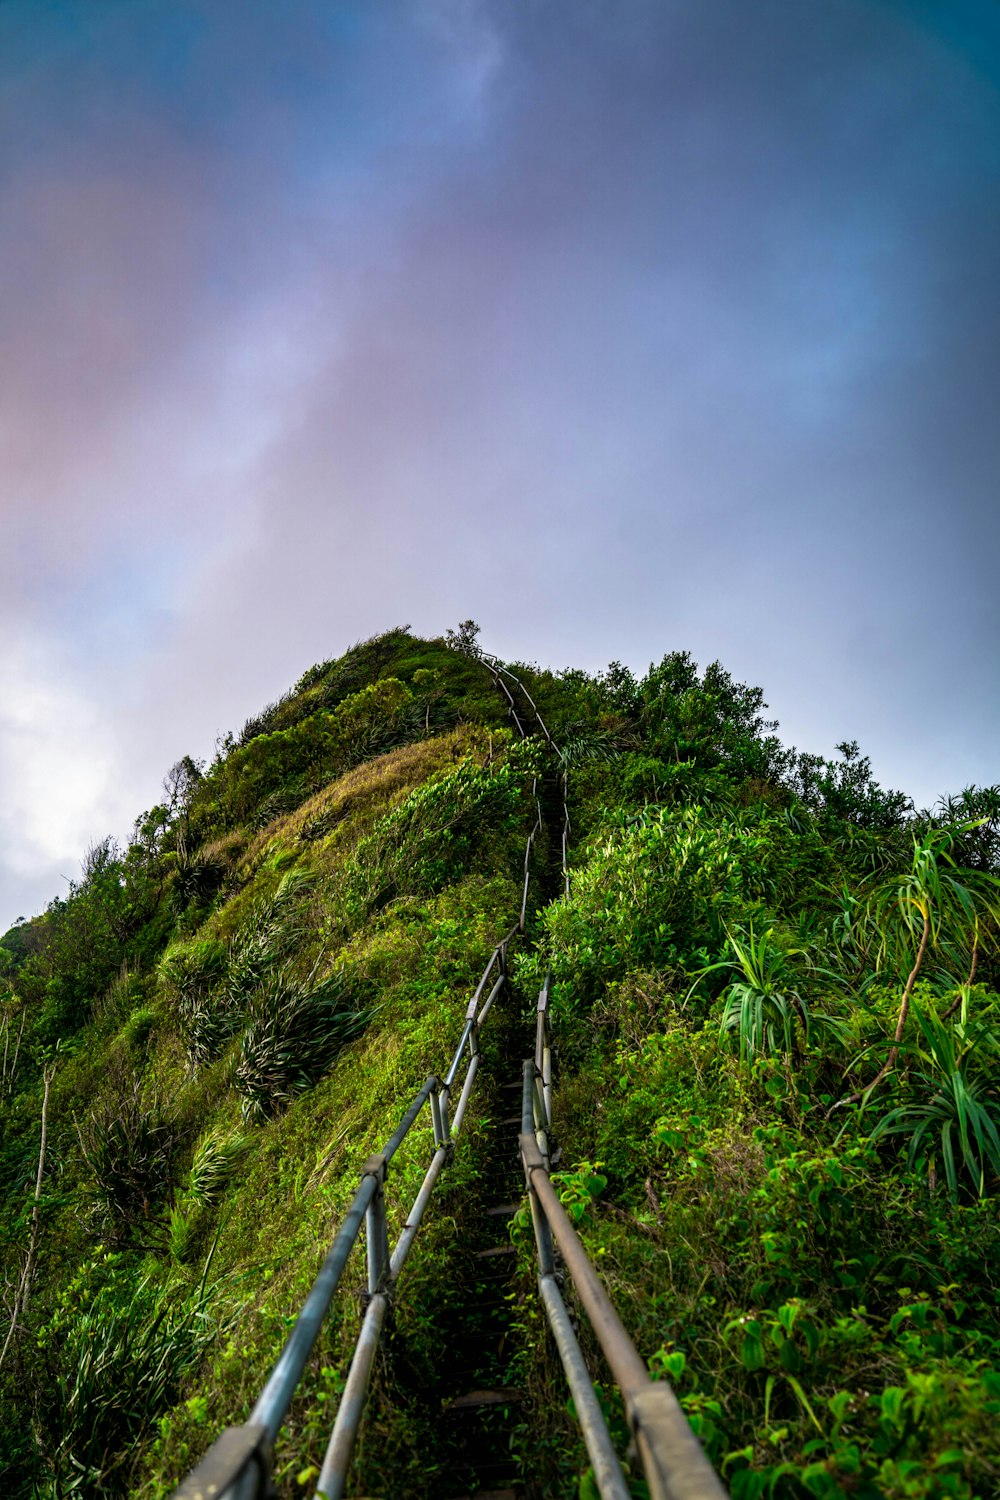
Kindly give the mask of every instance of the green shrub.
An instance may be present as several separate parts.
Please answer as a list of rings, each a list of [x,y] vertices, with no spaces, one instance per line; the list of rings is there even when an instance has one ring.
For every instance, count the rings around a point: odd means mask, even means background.
[[[122,1029],[121,1037],[126,1046],[135,1054],[145,1054],[150,1037],[159,1021],[158,1013],[148,1006],[143,1006],[134,1011]]]
[[[298,948],[303,936],[302,909],[314,886],[316,877],[306,869],[294,868],[283,874],[274,892],[251,904],[229,946],[216,939],[200,939],[172,946],[161,961],[159,971],[161,984],[175,1007],[189,1060],[193,1067],[201,1067],[216,1057],[243,1026],[253,997]]]
[[[41,1389],[42,1450],[51,1476],[41,1492],[53,1500],[69,1495],[125,1496],[141,1445],[151,1431],[159,1414],[177,1398],[183,1384],[220,1332],[216,1287],[200,1285],[192,1291],[156,1283],[148,1276],[137,1279],[118,1255],[106,1255],[84,1263],[61,1296],[52,1318],[41,1331],[38,1342],[48,1377]]]
[[[507,835],[518,829],[518,847],[524,851],[520,827],[526,775],[530,775],[539,753],[536,746],[527,743],[510,747],[506,761],[479,766],[472,757],[465,757],[455,768],[432,777],[376,823],[372,832],[360,841],[346,868],[343,893],[344,918],[356,923],[401,895],[430,895],[467,874],[477,853],[488,844],[503,849]]]
[[[212,938],[171,945],[161,960],[158,971],[162,988],[174,1006],[189,1058],[195,1067],[214,1057],[232,1034],[235,1024],[217,997],[228,967],[228,953],[225,945]]]
[[[243,1097],[244,1118],[262,1121],[289,1104],[293,1098],[322,1077],[343,1045],[360,1034],[370,1019],[372,1012],[359,1009],[342,975],[336,973],[317,983],[314,974],[302,981],[287,968],[272,974],[253,996],[248,1005],[247,1020],[233,1074],[235,1087]]]

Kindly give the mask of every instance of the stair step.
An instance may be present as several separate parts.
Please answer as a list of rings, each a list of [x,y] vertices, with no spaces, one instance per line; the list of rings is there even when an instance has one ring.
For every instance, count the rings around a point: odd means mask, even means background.
[[[518,1211],[520,1204],[515,1202],[498,1205],[485,1210],[485,1215],[489,1217],[511,1217]]]
[[[474,1252],[474,1258],[479,1259],[488,1259],[492,1258],[512,1255],[516,1254],[516,1247],[512,1245],[500,1245],[502,1246],[492,1247]]]
[[[458,1500],[520,1500],[520,1492],[513,1489],[506,1488],[497,1490],[477,1490],[474,1495],[470,1493],[456,1498]]]
[[[511,1116],[507,1117],[500,1121],[500,1124],[507,1126],[514,1124],[520,1124],[522,1120],[521,1114],[516,1114]]]
[[[505,1387],[507,1388],[474,1390],[451,1400],[446,1404],[446,1410],[468,1410],[486,1407],[520,1403],[524,1396],[519,1388]]]

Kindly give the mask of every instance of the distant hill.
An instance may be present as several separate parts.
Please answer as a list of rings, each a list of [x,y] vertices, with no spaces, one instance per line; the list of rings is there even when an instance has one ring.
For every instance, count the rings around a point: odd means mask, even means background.
[[[515,1055],[531,1051],[533,995],[551,971],[562,1189],[627,1326],[654,1373],[669,1379],[733,1495],[979,1497],[1000,1492],[1000,1243],[996,1198],[1000,1183],[1000,788],[975,788],[927,813],[876,783],[857,744],[842,745],[834,762],[781,744],[760,690],[674,651],[639,679],[615,662],[599,675],[512,664],[550,727],[553,749],[529,715],[517,726],[469,621],[436,641],[397,628],[309,669],[286,695],[226,739],[210,766],[186,757],[167,773],[162,802],[138,816],[128,846],[97,845],[69,894],[0,939],[0,1255],[7,1307],[0,1325],[0,1456],[6,1496],[166,1496],[224,1426],[244,1420],[326,1251],[365,1159],[384,1140],[424,1077],[444,1064],[484,958],[519,914],[525,838],[543,801],[526,936],[513,953],[518,1002],[503,1020]],[[508,1108],[485,1073],[470,1107],[470,1128],[412,1254],[352,1473],[355,1496],[448,1493],[436,1426],[451,1259],[464,1240],[470,1183],[489,1169],[486,1123]],[[514,1217],[516,1264],[504,1361],[524,1400],[508,1431],[525,1496],[597,1493],[536,1304],[529,1237]],[[340,1292],[276,1453],[281,1495],[310,1494],[358,1324],[354,1296]],[[569,784],[571,893],[562,893],[561,774]],[[417,1149],[395,1168],[393,1215],[423,1168]]]

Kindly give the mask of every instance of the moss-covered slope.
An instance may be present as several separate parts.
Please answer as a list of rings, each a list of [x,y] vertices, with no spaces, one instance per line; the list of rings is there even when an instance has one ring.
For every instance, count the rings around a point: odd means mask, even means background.
[[[530,927],[515,968],[522,1001],[502,1021],[529,1051],[531,992],[551,967],[559,1053],[556,1099],[566,1195],[645,1358],[671,1379],[734,1494],[988,1496],[1000,1485],[996,1198],[1000,1173],[996,928],[1000,795],[981,789],[925,815],[879,787],[853,744],[834,763],[781,746],[758,691],[674,652],[639,681],[617,664],[598,676],[519,667],[570,768],[573,892],[560,898],[556,837],[537,845]],[[211,766],[179,762],[126,848],[99,846],[69,896],[2,939],[1,1253],[7,1285],[0,1450],[8,1494],[165,1495],[222,1426],[245,1417],[326,1250],[365,1157],[385,1139],[426,1074],[444,1065],[481,963],[517,914],[534,773],[557,834],[553,755],[537,737],[518,740],[468,625],[449,644],[394,630],[306,673],[292,692],[223,744]],[[428,1397],[448,1309],[449,1267],[497,1103],[485,1072],[464,1142],[413,1253],[357,1457],[355,1494],[430,1493],[437,1470]],[[511,1359],[529,1400],[510,1437],[535,1494],[574,1494],[586,1467],[535,1307],[525,1225],[514,1221],[522,1268]],[[319,1343],[277,1453],[282,1494],[300,1494],[320,1459],[357,1324],[357,1299],[345,1286]],[[395,1168],[390,1211],[406,1207],[429,1155],[426,1130],[410,1139]]]

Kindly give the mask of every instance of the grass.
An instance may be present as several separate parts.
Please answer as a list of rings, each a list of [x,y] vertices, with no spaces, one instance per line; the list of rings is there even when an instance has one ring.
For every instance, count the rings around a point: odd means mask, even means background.
[[[265,1378],[328,1246],[337,1222],[357,1186],[359,1164],[387,1138],[426,1075],[429,1058],[443,1065],[458,1033],[470,990],[497,936],[497,910],[515,915],[520,897],[515,880],[473,876],[434,897],[406,902],[379,914],[340,951],[337,964],[352,984],[363,983],[380,997],[378,1027],[345,1045],[322,1080],[291,1103],[284,1114],[250,1130],[237,1174],[222,1191],[199,1232],[204,1246],[207,1225],[217,1228],[216,1271],[252,1288],[228,1338],[214,1347],[182,1402],[167,1413],[158,1442],[145,1467],[142,1495],[166,1497],[191,1458],[221,1424],[239,1419]],[[293,1473],[321,1460],[327,1434],[323,1417],[346,1366],[356,1315],[352,1289],[360,1272],[354,1271],[338,1301],[278,1452],[280,1468],[288,1465],[285,1493],[294,1494]],[[420,1235],[406,1278],[415,1291],[402,1318],[413,1357],[430,1358],[432,1275],[457,1230],[447,1207],[466,1170],[457,1166]],[[395,1159],[388,1197],[394,1235],[417,1188],[432,1150],[428,1117]],[[412,1480],[413,1444],[398,1434],[398,1471]]]
[[[911,829],[891,824],[892,798],[864,783],[852,823],[734,716],[719,731],[720,702],[748,691],[671,657],[642,684],[620,668],[598,678],[529,672],[552,731],[618,758],[572,763],[574,893],[528,914],[541,944],[516,962],[528,992],[553,964],[557,1131],[582,1233],[646,1360],[671,1380],[737,1500],[808,1495],[970,1500],[1000,1487],[997,1444],[996,1161],[988,1126],[997,1076],[995,923],[985,905],[944,900],[933,839],[913,885]],[[42,1042],[54,1015],[90,1018],[53,1080],[42,1250],[30,1331],[0,1379],[5,1414],[13,1412],[27,1373],[41,1448],[11,1419],[0,1425],[0,1453],[17,1495],[81,1491],[163,1500],[222,1427],[248,1414],[356,1187],[361,1161],[384,1142],[429,1070],[448,1058],[485,956],[518,912],[531,754],[512,746],[482,667],[394,631],[319,669],[247,731],[247,754],[209,772],[194,790],[184,857],[214,871],[178,913],[177,826],[148,818],[142,840],[82,900],[6,939]],[[350,1486],[353,1494],[420,1492],[428,1450],[427,1401],[453,1247],[462,1233],[484,1096],[474,1096],[467,1150],[448,1171],[409,1266]],[[516,1302],[531,1417],[511,1434],[526,1470],[554,1497],[588,1493],[577,1430],[532,1297],[533,1270],[525,1257]],[[357,1326],[361,1260],[350,1267],[278,1446],[282,1500],[303,1492],[296,1476],[319,1462]],[[344,703],[366,734],[372,684],[405,706],[410,743],[370,759],[276,817],[305,787],[294,759]],[[4,1274],[19,1263],[38,1147],[37,1047],[31,1046],[5,1114],[0,1166],[9,1209],[0,1237]],[[426,1117],[392,1165],[388,1209],[396,1230],[431,1154]],[[893,1046],[904,988],[914,1013],[877,1098],[830,1113]],[[896,919],[906,881],[929,906],[918,927]],[[558,873],[542,838],[538,864],[556,887]],[[948,1020],[957,979],[963,979],[962,1016]],[[938,1143],[950,1118],[952,1173]],[[101,975],[99,996],[84,991],[82,971]],[[210,1253],[212,1301],[199,1301]],[[239,767],[259,778],[257,802]],[[605,1383],[613,1427],[621,1416]]]

